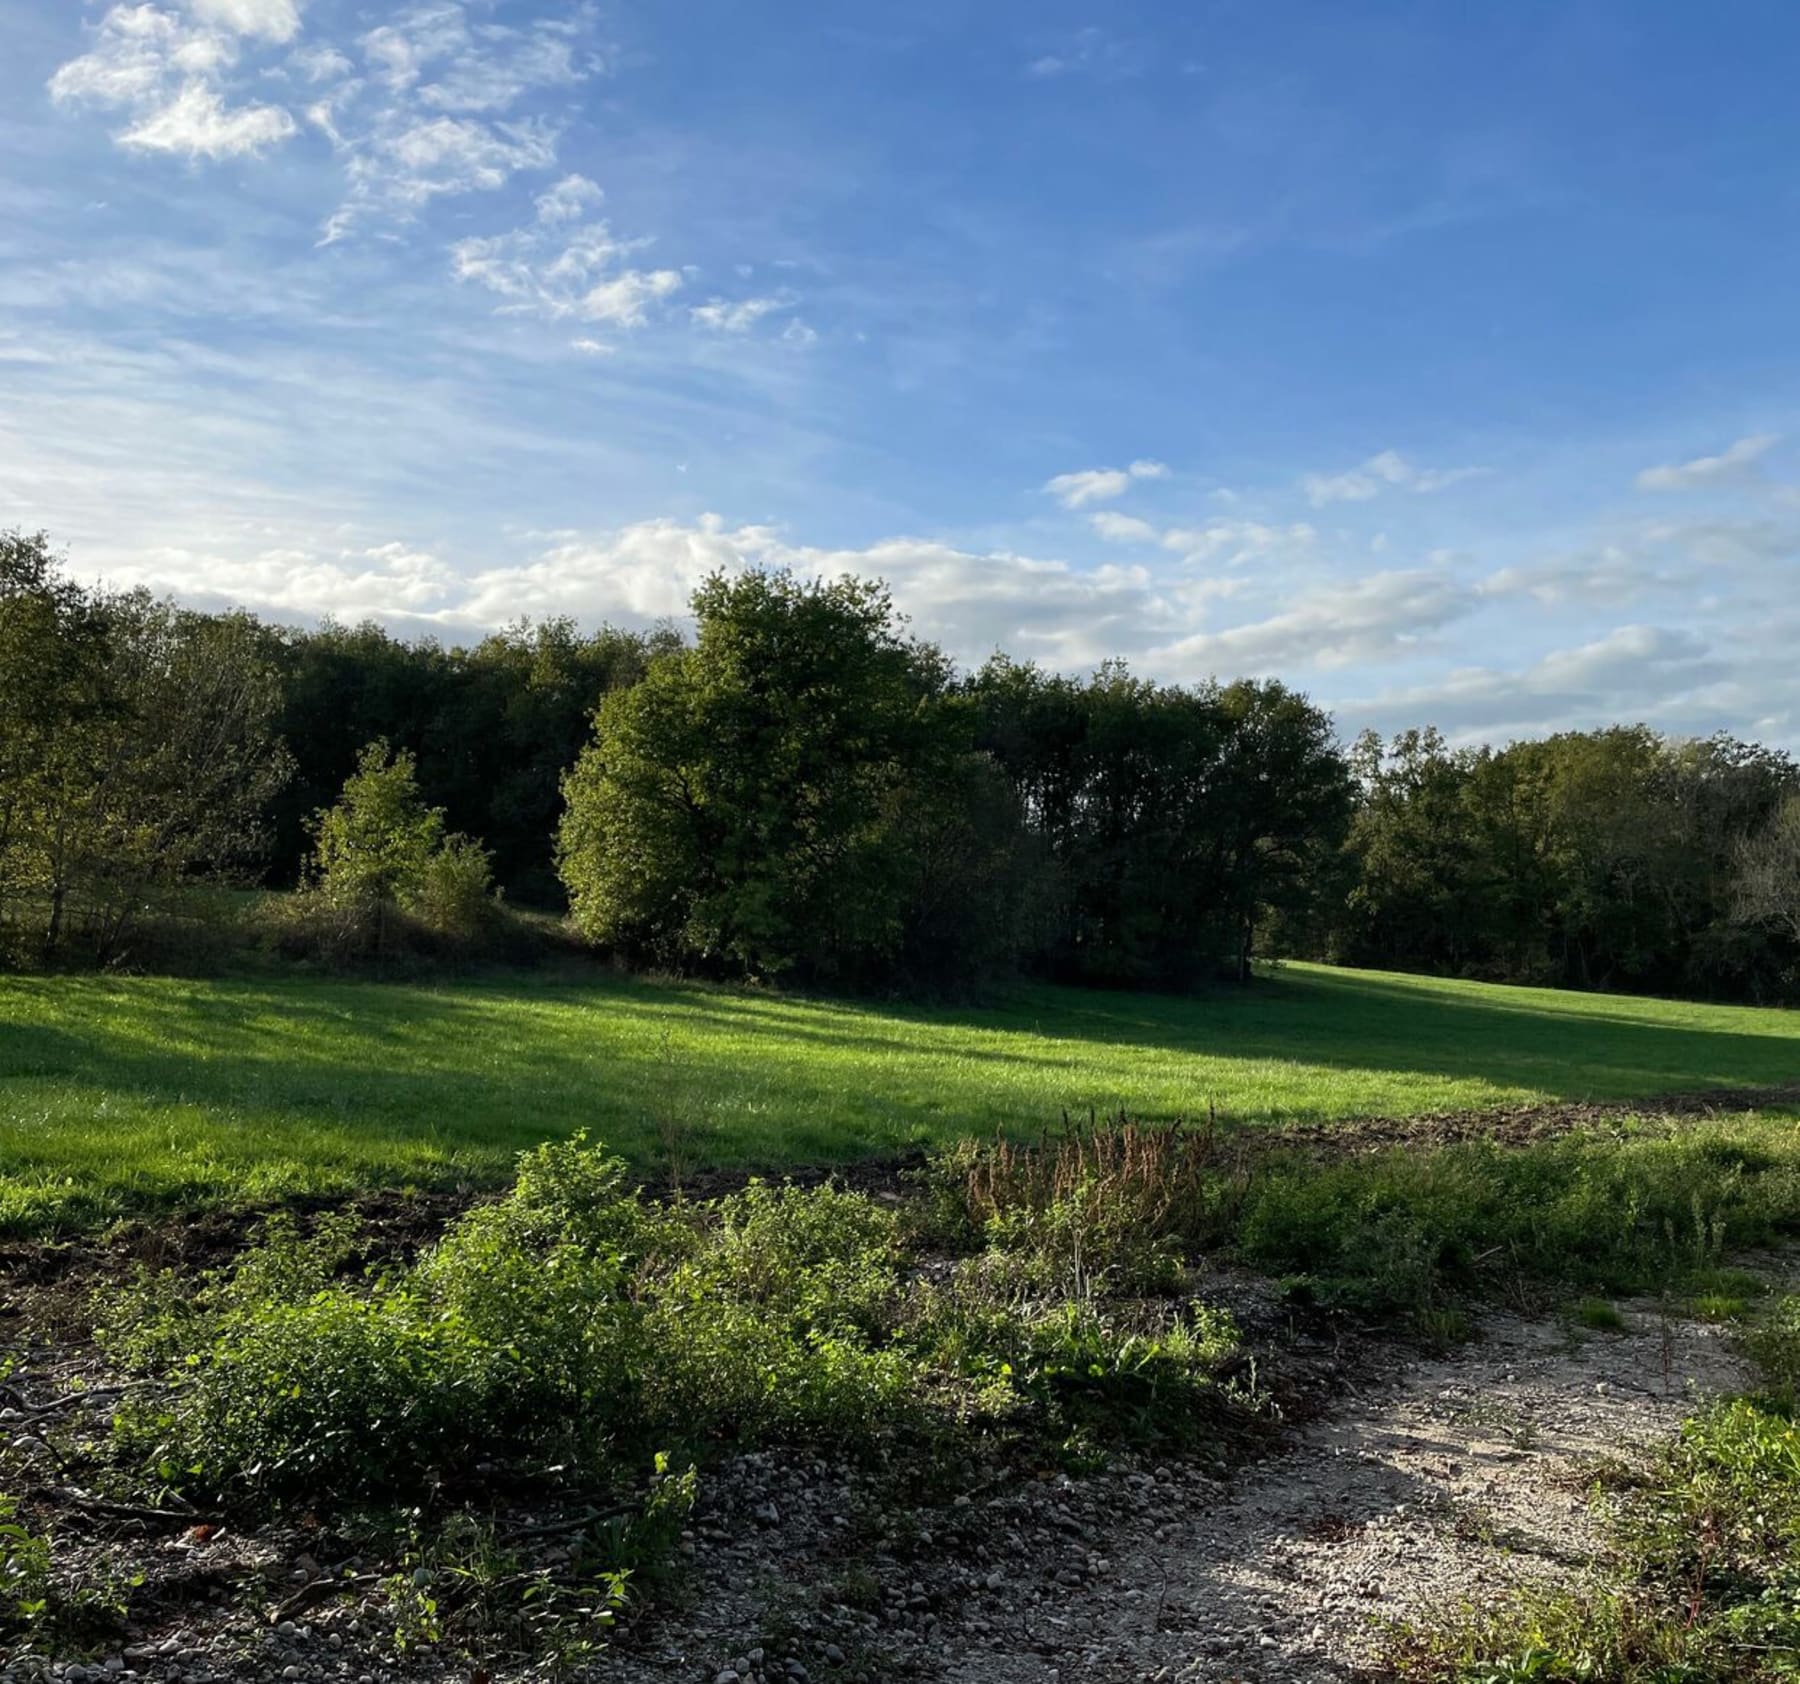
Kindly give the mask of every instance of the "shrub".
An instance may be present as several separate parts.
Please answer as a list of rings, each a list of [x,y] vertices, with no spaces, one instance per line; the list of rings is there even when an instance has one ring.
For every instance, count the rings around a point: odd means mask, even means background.
[[[467,836],[451,835],[426,862],[408,906],[410,911],[431,929],[453,940],[472,943],[492,934],[498,920],[499,904],[492,882],[491,857],[487,849]]]
[[[277,920],[277,943],[287,952],[335,963],[452,953],[491,943],[500,932],[501,916],[487,849],[467,836],[446,833],[443,809],[427,806],[418,790],[414,757],[377,740],[365,747],[335,806],[313,815],[314,852],[302,890],[287,902]]]
[[[1198,1407],[1231,1336],[1224,1323],[1197,1308],[1114,1318],[1087,1303],[1019,1296],[999,1271],[968,1263],[951,1292],[912,1277],[894,1213],[859,1192],[760,1184],[708,1203],[658,1206],[627,1187],[623,1164],[577,1138],[526,1154],[510,1195],[461,1217],[438,1244],[409,1266],[370,1269],[342,1220],[307,1238],[280,1222],[237,1267],[184,1292],[172,1277],[149,1277],[121,1300],[107,1340],[124,1363],[181,1379],[168,1391],[134,1396],[116,1416],[121,1445],[161,1483],[251,1504],[295,1493],[405,1497],[476,1482],[483,1471],[558,1466],[600,1484],[664,1448],[808,1440],[856,1453],[902,1430],[950,1431],[974,1416],[1009,1421],[1022,1430],[1103,1436],[1112,1411],[1128,1436],[1182,1438],[1219,1414]]]

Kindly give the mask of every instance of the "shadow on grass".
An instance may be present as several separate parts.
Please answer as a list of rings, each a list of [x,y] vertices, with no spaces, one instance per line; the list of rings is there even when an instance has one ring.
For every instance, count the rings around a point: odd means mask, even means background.
[[[579,985],[492,978],[435,987],[298,979],[231,985],[87,978],[7,985],[0,1002],[0,1133],[13,1139],[0,1173],[51,1163],[82,1134],[99,1153],[120,1104],[198,1109],[215,1151],[254,1153],[289,1131],[332,1153],[460,1155],[500,1169],[517,1149],[582,1126],[644,1163],[670,1118],[704,1128],[706,1157],[721,1164],[845,1158],[1002,1126],[1032,1131],[1055,1122],[1062,1106],[1123,1102],[1150,1116],[1200,1112],[1215,1095],[1226,1115],[1319,1121],[1373,1108],[1383,1094],[1416,1111],[1454,1102],[1429,1091],[1435,1080],[1571,1099],[1622,1099],[1717,1085],[1770,1085],[1800,1080],[1800,1020],[1783,1015],[1440,985],[1412,979],[1296,967],[1241,991],[1185,999],[1036,987],[1017,990],[982,1008],[884,1007],[609,978]]]

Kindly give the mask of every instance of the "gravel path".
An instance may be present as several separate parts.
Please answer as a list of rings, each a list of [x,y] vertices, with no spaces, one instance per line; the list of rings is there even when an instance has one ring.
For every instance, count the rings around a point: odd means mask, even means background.
[[[1383,1623],[1490,1597],[1527,1580],[1571,1580],[1592,1572],[1601,1540],[1581,1490],[1581,1469],[1604,1456],[1628,1456],[1667,1437],[1701,1399],[1749,1384],[1750,1374],[1718,1327],[1664,1318],[1656,1304],[1632,1304],[1622,1333],[1575,1331],[1555,1320],[1491,1319],[1479,1341],[1442,1360],[1408,1359],[1378,1386],[1302,1432],[1290,1451],[1250,1473],[1215,1503],[1186,1504],[1116,1555],[1107,1582],[1066,1597],[1045,1614],[1074,1637],[1062,1656],[1034,1663],[991,1650],[969,1654],[942,1676],[982,1684],[1059,1680],[1334,1680],[1352,1676],[1375,1657]]]

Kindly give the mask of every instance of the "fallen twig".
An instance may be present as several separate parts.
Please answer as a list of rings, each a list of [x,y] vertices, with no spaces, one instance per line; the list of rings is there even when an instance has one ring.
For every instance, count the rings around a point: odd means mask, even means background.
[[[310,1581],[278,1605],[270,1614],[270,1624],[276,1624],[340,1591],[363,1588],[379,1583],[382,1576],[378,1574],[359,1574],[342,1577],[324,1576]]]
[[[126,1503],[90,1496],[70,1489],[42,1488],[34,1494],[45,1500],[63,1504],[100,1517],[162,1523],[178,1524],[185,1528],[204,1523],[216,1523],[221,1517],[202,1513],[193,1509],[179,1510]]]

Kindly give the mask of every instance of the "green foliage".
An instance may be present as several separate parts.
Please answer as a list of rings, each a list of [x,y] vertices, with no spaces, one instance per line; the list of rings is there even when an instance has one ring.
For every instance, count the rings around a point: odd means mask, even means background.
[[[787,574],[756,572],[711,578],[695,595],[696,644],[655,661],[640,684],[606,697],[596,718],[596,737],[568,778],[558,858],[576,924],[596,943],[658,963],[857,984],[893,979],[910,963],[941,979],[960,977],[991,909],[988,887],[1009,846],[1007,815],[979,791],[981,775],[940,654],[905,638],[885,587],[856,580],[804,584]]]
[[[1784,1296],[1746,1332],[1745,1344],[1766,1378],[1774,1404],[1791,1415],[1800,1412],[1800,1297]]]
[[[997,657],[967,682],[982,744],[1002,770],[1015,796],[1040,874],[1027,903],[1037,917],[1026,961],[1054,974],[1110,986],[1181,986],[1230,974],[1246,979],[1257,928],[1273,917],[1304,921],[1348,815],[1350,785],[1326,715],[1278,683],[1157,687],[1111,662],[1082,682]]]
[[[1743,838],[1737,850],[1734,888],[1736,917],[1747,925],[1773,928],[1800,949],[1800,793],[1790,794],[1764,825]]]
[[[644,1589],[666,1579],[699,1485],[695,1467],[671,1473],[667,1456],[657,1455],[648,1491],[638,1503],[626,1504],[587,1524],[562,1529],[555,1555],[532,1554],[501,1534],[490,1519],[471,1509],[457,1509],[428,1526],[414,1510],[406,1546],[384,1584],[390,1639],[400,1654],[443,1649],[470,1659],[500,1651],[531,1655],[558,1674],[592,1663],[606,1646],[616,1622]]]
[[[1024,1290],[1065,1290],[1079,1297],[1165,1293],[1179,1283],[1183,1258],[1205,1249],[1228,1232],[1228,1210],[1237,1192],[1211,1128],[1201,1133],[1134,1122],[1122,1113],[1077,1130],[1066,1127],[1060,1139],[1036,1148],[1022,1148],[1002,1139],[985,1146],[965,1141],[935,1159],[922,1177],[927,1199],[926,1217],[945,1241],[986,1245],[992,1267],[1007,1271]]]
[[[1800,977],[1800,925],[1793,922],[1793,836],[1800,833],[1800,769],[1784,754],[1721,736],[1699,741],[1663,738],[1640,726],[1567,733],[1502,749],[1449,750],[1436,731],[1406,731],[1387,744],[1371,732],[1359,741],[1354,758],[1361,791],[1349,845],[1351,882],[1334,950],[1349,960],[1584,987],[1780,998]]]
[[[1589,1132],[1519,1149],[1474,1142],[1430,1151],[1397,1151],[1337,1162],[1278,1161],[1258,1176],[1245,1197],[1237,1245],[1245,1261],[1274,1273],[1304,1277],[1319,1293],[1376,1308],[1427,1306],[1442,1295],[1509,1279],[1607,1293],[1653,1290],[1706,1275],[1725,1247],[1765,1244],[1800,1225],[1800,1156],[1783,1132],[1778,1152],[1740,1126],[1708,1125],[1681,1134],[1621,1139]]]
[[[335,805],[313,816],[315,846],[307,892],[295,898],[283,931],[288,945],[339,961],[363,957],[384,958],[422,942],[469,946],[497,933],[499,914],[487,850],[469,837],[446,833],[443,810],[427,806],[419,792],[414,756],[378,740],[365,746]]]
[[[1623,1316],[1614,1304],[1605,1298],[1588,1297],[1582,1299],[1574,1308],[1574,1318],[1580,1326],[1591,1331],[1620,1332],[1625,1329],[1626,1324]]]
[[[1221,1418],[1210,1374],[1233,1337],[1226,1323],[1197,1308],[1162,1326],[1134,1326],[1054,1297],[1028,1304],[969,1275],[950,1301],[909,1276],[892,1213],[860,1193],[752,1184],[738,1195],[676,1209],[648,1204],[623,1186],[623,1165],[576,1139],[529,1154],[508,1197],[470,1212],[413,1265],[359,1273],[342,1226],[309,1237],[279,1226],[238,1266],[183,1294],[155,1280],[119,1301],[106,1339],[120,1359],[180,1383],[129,1398],[116,1417],[120,1447],[154,1482],[245,1505],[296,1495],[412,1497],[480,1482],[479,1469],[560,1467],[602,1484],[663,1446],[808,1441],[857,1450],[905,1429],[940,1429],[983,1408],[1058,1437],[1102,1434],[1110,1411],[1136,1436],[1176,1437]]]
[[[288,775],[289,759],[273,733],[279,685],[247,617],[191,614],[141,593],[101,594],[72,585],[44,538],[0,532],[0,955],[57,960],[75,954],[105,965],[128,953],[133,931],[201,876],[220,876],[253,860],[261,849],[263,808]]]
[[[1223,1249],[1310,1297],[1381,1313],[1407,1313],[1434,1343],[1453,1342],[1467,1322],[1457,1300],[1508,1286],[1547,1292],[1611,1293],[1713,1284],[1724,1245],[1761,1245],[1800,1229],[1800,1145],[1788,1131],[1714,1122],[1676,1134],[1579,1132],[1524,1148],[1478,1142],[1330,1157],[1145,1127],[1120,1120],[1035,1151],[999,1144],[952,1149],[928,1173],[924,1220],[939,1239],[989,1247],[988,1265],[1025,1291],[1055,1283],[1084,1295],[1166,1291],[1186,1261]],[[1593,1297],[1577,1313],[1588,1327],[1616,1327],[1617,1311]]]
[[[668,631],[644,634],[606,627],[585,636],[570,618],[522,621],[466,649],[400,640],[377,625],[260,628],[266,648],[284,679],[279,729],[296,757],[295,779],[271,802],[272,879],[289,885],[299,878],[312,845],[305,824],[318,809],[330,805],[371,740],[385,740],[416,755],[419,785],[426,804],[444,809],[449,830],[480,837],[493,850],[495,874],[513,900],[533,905],[561,904],[551,859],[563,778],[590,732],[593,709],[605,692],[636,682],[655,653],[679,641]]]
[[[383,741],[366,744],[335,805],[316,816],[314,866],[319,889],[329,900],[361,908],[411,901],[420,893],[432,858],[445,842],[443,811],[425,806],[417,788],[415,756],[404,750],[396,753]]]
[[[0,1635],[10,1629],[31,1628],[43,1622],[50,1607],[50,1550],[48,1542],[19,1521],[17,1500],[0,1492]]]

